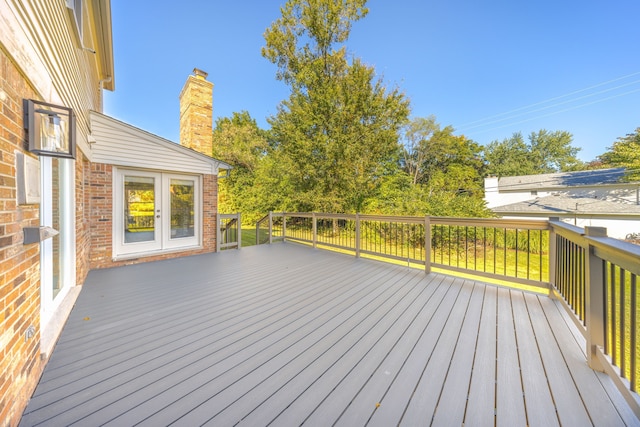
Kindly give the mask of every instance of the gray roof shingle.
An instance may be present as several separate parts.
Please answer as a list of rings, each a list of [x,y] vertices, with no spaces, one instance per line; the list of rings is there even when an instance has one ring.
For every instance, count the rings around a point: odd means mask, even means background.
[[[625,173],[625,168],[610,168],[597,170],[570,172],[566,172],[546,174],[505,177],[499,178],[498,185],[500,191],[506,190],[513,191],[522,190],[524,191],[546,189],[557,189],[571,187],[602,185],[608,185],[621,183]]]
[[[492,208],[495,213],[503,215],[514,214],[546,214],[550,216],[568,214],[602,214],[615,215],[636,216],[640,218],[640,205],[617,201],[615,202],[607,200],[566,194],[557,194],[548,196]]]

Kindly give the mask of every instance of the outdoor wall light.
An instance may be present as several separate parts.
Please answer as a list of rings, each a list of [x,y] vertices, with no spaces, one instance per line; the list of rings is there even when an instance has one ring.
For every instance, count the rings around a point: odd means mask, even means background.
[[[75,158],[76,145],[75,136],[75,116],[71,108],[59,106],[34,100],[24,100],[24,118],[25,128],[28,132],[29,144],[29,151],[42,155],[48,156],[70,158]]]

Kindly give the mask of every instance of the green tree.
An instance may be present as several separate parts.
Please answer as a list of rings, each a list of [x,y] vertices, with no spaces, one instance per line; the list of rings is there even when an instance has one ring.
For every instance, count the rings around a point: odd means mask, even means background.
[[[255,187],[264,174],[263,170],[269,163],[265,160],[269,148],[266,132],[260,129],[255,121],[245,110],[239,113],[234,112],[231,118],[217,118],[213,134],[213,156],[234,166],[228,177],[224,177],[219,180],[219,212],[224,213],[242,212],[248,221],[252,221],[264,212],[262,195],[257,192]]]
[[[487,167],[486,173],[489,175],[501,177],[506,176],[513,176],[535,174],[536,170],[534,165],[529,155],[529,149],[521,133],[514,133],[511,137],[500,141],[493,141],[485,146],[484,152],[484,156]]]
[[[410,120],[403,128],[402,137],[403,135],[403,154],[402,159],[404,168],[411,178],[414,185],[422,181],[425,176],[425,163],[429,155],[430,148],[430,141],[435,132],[439,131],[439,126],[434,115],[425,118],[421,117],[417,117]]]
[[[544,173],[575,170],[581,168],[582,162],[576,156],[581,149],[572,145],[573,138],[572,134],[566,131],[557,131],[551,132],[543,129],[537,132],[532,132],[529,137],[529,148],[533,165]]]
[[[398,89],[388,90],[373,69],[357,59],[348,60],[345,45],[353,23],[366,15],[365,0],[328,1],[324,0],[289,0],[281,10],[282,15],[265,33],[266,44],[262,52],[265,57],[278,66],[277,78],[291,86],[290,97],[281,103],[275,116],[269,119],[274,148],[279,160],[281,179],[292,192],[290,201],[296,210],[314,210],[334,212],[354,212],[362,209],[366,200],[376,194],[380,187],[383,177],[397,168],[398,154],[398,131],[408,116],[409,103]]]
[[[636,181],[640,180],[640,126],[634,132],[618,138],[611,147],[608,147],[608,151],[599,156],[599,160],[603,162],[606,167],[624,167],[629,170],[625,179],[632,181]]]
[[[544,129],[537,132],[532,132],[529,136],[529,142],[525,143],[522,133],[514,133],[510,138],[499,141],[493,141],[485,146],[484,153],[487,174],[500,177],[507,176],[530,175],[582,169],[582,163],[575,157],[580,149],[572,146],[572,135],[565,131],[558,131],[550,132]]]

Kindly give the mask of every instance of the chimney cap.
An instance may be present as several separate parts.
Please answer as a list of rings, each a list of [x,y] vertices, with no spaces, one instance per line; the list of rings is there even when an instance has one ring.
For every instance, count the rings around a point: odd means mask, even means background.
[[[208,75],[208,73],[204,71],[197,68],[194,68],[193,71],[194,75],[201,78],[206,79]]]

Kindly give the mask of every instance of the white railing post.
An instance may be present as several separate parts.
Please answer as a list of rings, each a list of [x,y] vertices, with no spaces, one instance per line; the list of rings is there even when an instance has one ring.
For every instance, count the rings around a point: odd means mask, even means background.
[[[425,230],[425,239],[424,243],[425,253],[425,273],[428,274],[431,272],[431,265],[430,261],[431,249],[431,238],[430,217],[425,215],[425,220],[424,224]]]
[[[241,213],[238,213],[237,216],[237,249],[240,249],[241,247],[242,240],[241,221]]]
[[[553,288],[556,288],[556,283],[557,261],[557,236],[554,228],[550,222],[556,221],[560,221],[558,217],[549,217],[549,251],[548,255],[549,263],[549,277],[550,295],[554,295]]]
[[[312,234],[313,248],[317,248],[317,220],[316,213],[312,211]]]
[[[220,252],[221,247],[220,238],[220,215],[218,212],[216,215],[215,233],[216,245],[216,252]]]
[[[605,347],[605,313],[604,288],[605,284],[604,277],[604,269],[603,260],[594,254],[594,247],[589,243],[586,259],[586,285],[585,296],[586,314],[585,318],[586,328],[587,348],[586,348],[588,363],[591,368],[598,371],[604,371],[604,367],[597,356],[597,347]],[[607,229],[602,227],[587,227],[584,228],[586,237],[607,237]]]
[[[283,228],[282,235],[282,241],[285,242],[286,240],[286,216],[284,210],[282,213]]]
[[[360,218],[360,214],[356,212],[355,219],[355,244],[356,258],[360,258],[360,242],[361,234],[360,225],[361,227]]]
[[[272,244],[273,240],[273,218],[271,210],[269,213],[269,226],[268,230],[269,238],[269,244]]]

